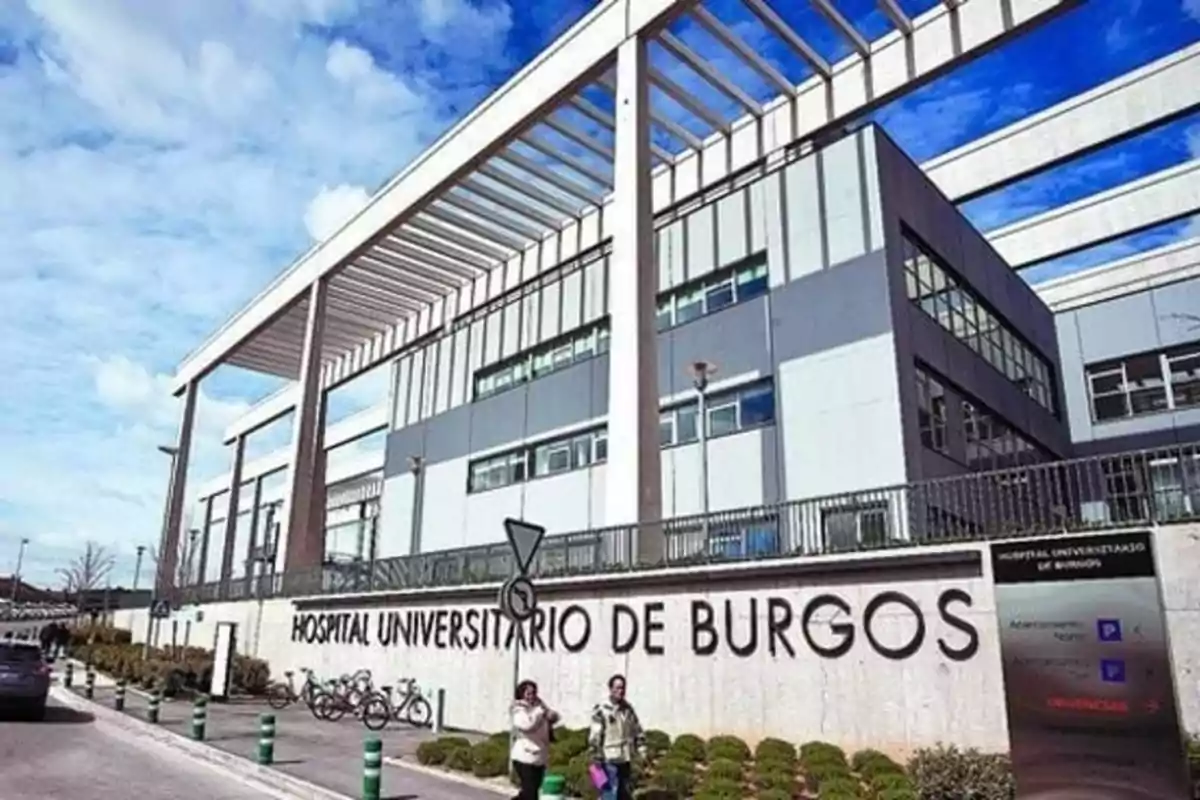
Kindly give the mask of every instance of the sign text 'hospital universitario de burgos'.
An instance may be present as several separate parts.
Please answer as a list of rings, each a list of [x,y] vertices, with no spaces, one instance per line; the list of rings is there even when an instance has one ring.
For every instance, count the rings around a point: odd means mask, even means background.
[[[884,658],[904,661],[927,647],[935,647],[947,660],[968,661],[979,651],[979,631],[964,613],[973,606],[973,597],[962,588],[948,588],[938,594],[932,608],[924,609],[909,595],[892,589],[871,594],[857,607],[836,592],[821,592],[798,602],[780,595],[730,597],[722,599],[674,599],[669,607],[663,600],[606,604],[603,611],[578,603],[546,604],[525,625],[516,625],[488,605],[345,611],[300,611],[293,615],[291,638],[294,643],[416,649],[478,651],[511,649],[519,640],[521,648],[529,651],[579,653],[604,648],[618,654],[639,650],[648,655],[668,655],[668,628],[682,623],[690,633],[688,649],[695,656],[709,656],[723,652],[746,658],[760,653],[779,658],[803,658],[806,649],[820,658],[835,659],[845,656],[861,642]],[[885,629],[887,617],[906,617],[903,633]]]

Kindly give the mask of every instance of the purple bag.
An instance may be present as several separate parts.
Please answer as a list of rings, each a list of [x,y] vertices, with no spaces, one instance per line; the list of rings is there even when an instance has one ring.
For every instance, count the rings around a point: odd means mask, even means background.
[[[606,770],[600,765],[592,762],[588,767],[589,776],[591,781],[597,792],[604,792],[608,785],[608,776]]]

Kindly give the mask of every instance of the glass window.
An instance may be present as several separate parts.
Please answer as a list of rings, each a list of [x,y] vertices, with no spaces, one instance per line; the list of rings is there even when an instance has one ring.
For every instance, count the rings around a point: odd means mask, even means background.
[[[696,404],[692,404],[675,409],[676,429],[676,443],[681,444],[696,441],[698,437],[697,426],[697,418],[698,410]]]
[[[703,315],[703,293],[697,290],[676,299],[675,325],[681,325]]]
[[[713,406],[708,408],[708,436],[715,437],[738,431],[737,403],[731,402],[721,405]]]
[[[675,415],[673,411],[669,411],[660,414],[660,446],[666,447],[674,444],[675,430]]]
[[[768,424],[774,421],[774,412],[775,406],[773,385],[766,385],[747,390],[740,397],[741,412],[740,416],[742,429],[760,425]]]
[[[593,463],[598,463],[605,462],[607,458],[607,436],[606,431],[601,431],[593,434]]]
[[[667,298],[659,303],[657,315],[657,328],[660,332],[673,326],[673,298]]]
[[[1176,408],[1186,408],[1200,405],[1200,350],[1193,350],[1168,357],[1168,366],[1172,388],[1173,402]]]
[[[739,302],[765,294],[768,290],[768,270],[766,262],[743,268],[738,271],[736,279],[737,297]]]
[[[555,443],[535,448],[535,475],[547,475],[571,469],[570,447],[568,443]]]
[[[705,301],[705,313],[711,313],[717,310],[728,306],[734,304],[734,296],[733,283],[732,279],[727,279],[708,288],[706,292]]]

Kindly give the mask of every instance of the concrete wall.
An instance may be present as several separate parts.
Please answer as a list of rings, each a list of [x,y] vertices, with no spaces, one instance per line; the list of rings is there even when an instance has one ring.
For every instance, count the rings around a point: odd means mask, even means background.
[[[608,676],[617,671],[629,675],[631,696],[645,724],[675,733],[736,734],[753,741],[769,734],[798,742],[822,738],[850,748],[872,746],[900,752],[941,742],[1002,751],[1007,739],[993,591],[986,546],[964,545],[898,553],[824,557],[638,575],[542,582],[542,627],[522,653],[520,675],[536,679],[570,726],[583,725]],[[504,730],[513,666],[506,621],[493,616],[495,586],[384,595],[204,605],[202,621],[192,623],[192,642],[211,641],[216,621],[237,622],[243,651],[269,660],[274,674],[304,666],[328,676],[370,667],[379,680],[412,674],[423,687],[447,689],[447,723],[458,728]],[[1200,563],[1200,525],[1158,529],[1155,541],[1183,719],[1187,730],[1200,730],[1200,697],[1192,690],[1200,670],[1200,593],[1195,564]],[[364,624],[363,640],[352,639],[348,626],[339,641],[307,643],[319,622],[305,616],[338,613]],[[868,615],[872,599],[897,591],[912,600],[925,622],[925,637],[907,653],[896,653],[917,639],[916,615],[896,602],[885,602]],[[145,626],[144,611],[122,611],[117,619],[140,638]],[[842,612],[821,596],[834,596],[847,604]],[[800,623],[806,606],[814,610],[808,627]]]
[[[1191,278],[1060,312],[1055,318],[1059,348],[1062,356],[1065,397],[1072,439],[1081,453],[1111,452],[1142,447],[1153,447],[1196,441],[1200,434],[1200,409],[1187,409],[1096,423],[1093,419],[1086,367],[1091,364],[1183,344],[1200,341],[1200,321],[1184,316],[1200,314],[1200,279]]]

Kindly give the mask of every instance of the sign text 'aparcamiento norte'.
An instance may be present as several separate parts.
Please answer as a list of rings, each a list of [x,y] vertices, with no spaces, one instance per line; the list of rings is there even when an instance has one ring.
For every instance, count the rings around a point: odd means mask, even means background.
[[[723,651],[743,658],[764,652],[773,657],[799,657],[804,647],[822,658],[839,658],[849,653],[859,640],[884,657],[901,661],[918,653],[928,643],[948,659],[965,662],[979,651],[979,630],[960,612],[973,606],[970,593],[953,587],[938,594],[935,610],[928,613],[913,599],[900,591],[883,591],[869,598],[856,614],[849,601],[834,593],[820,593],[800,605],[782,596],[728,598],[720,601],[694,599],[685,603],[691,653],[705,657]],[[606,646],[619,655],[639,649],[649,655],[666,654],[667,607],[665,601],[653,600],[638,604],[612,603],[602,620],[581,603],[541,606],[523,626],[513,623],[493,607],[416,608],[401,610],[329,611],[300,611],[293,616],[291,640],[296,643],[418,648],[442,650],[510,650],[518,641],[523,650],[580,653],[591,647]],[[885,617],[908,616],[902,635],[885,628]]]

